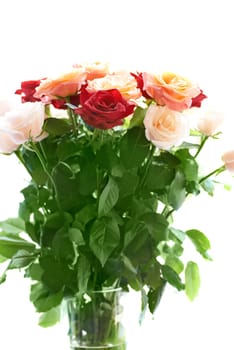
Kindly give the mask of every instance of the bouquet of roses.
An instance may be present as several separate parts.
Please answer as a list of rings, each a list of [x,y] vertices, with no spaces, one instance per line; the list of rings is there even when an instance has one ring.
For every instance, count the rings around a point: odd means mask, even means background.
[[[6,267],[1,277],[1,283],[6,280],[8,269],[24,269],[24,276],[32,280],[30,299],[39,313],[44,313],[39,324],[46,325],[56,322],[53,311],[58,309],[64,298],[107,287],[120,287],[124,290],[134,289],[142,294],[142,311],[147,307],[153,313],[160,301],[165,286],[168,282],[178,290],[184,290],[191,301],[197,296],[200,282],[197,262],[184,259],[184,243],[188,240],[194,244],[195,248],[205,259],[209,259],[210,242],[203,232],[196,228],[185,231],[173,226],[173,213],[183,205],[188,197],[197,196],[203,191],[213,195],[216,176],[225,170],[234,171],[234,151],[228,151],[223,156],[220,166],[206,174],[202,173],[199,157],[209,139],[218,139],[220,119],[217,114],[203,115],[200,107],[206,96],[198,85],[181,76],[171,73],[158,74],[145,72],[111,71],[107,64],[95,63],[90,65],[74,65],[71,70],[58,77],[24,81],[16,92],[21,99],[16,106],[0,103],[0,152],[7,155],[15,154],[30,175],[30,183],[22,190],[23,200],[20,204],[18,217],[8,219],[0,223],[0,258]],[[201,116],[195,124],[195,115],[192,111],[199,112]]]

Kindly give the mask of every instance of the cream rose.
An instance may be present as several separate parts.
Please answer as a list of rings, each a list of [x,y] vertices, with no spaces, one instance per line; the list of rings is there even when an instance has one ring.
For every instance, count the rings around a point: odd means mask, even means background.
[[[207,136],[211,136],[215,134],[216,132],[220,131],[222,125],[224,121],[224,117],[223,113],[215,111],[206,111],[198,120],[197,129],[203,134]]]
[[[36,92],[34,95],[34,97],[42,99],[45,103],[51,102],[50,101],[59,97],[67,97],[76,94],[80,89],[82,84],[85,82],[87,74],[84,68],[77,68],[54,79],[47,79],[42,81],[40,85],[36,88]]]
[[[18,108],[8,111],[4,114],[0,116],[0,153],[11,153],[17,149],[20,145],[31,139],[35,141],[39,141],[47,135],[42,133],[43,124],[45,119],[45,114],[44,105],[40,102],[28,102],[19,105]]]
[[[106,75],[105,77],[93,80],[88,82],[87,91],[91,92],[95,92],[101,90],[118,89],[122,96],[127,100],[135,100],[141,97],[141,93],[140,89],[137,88],[137,83],[134,77],[130,74],[126,72],[117,72],[115,73]]]
[[[189,135],[189,125],[188,118],[180,112],[173,111],[169,109],[165,106],[158,106],[154,104],[151,104],[148,109],[145,116],[144,120],[145,132],[146,138],[150,141],[156,146],[161,149],[168,150],[172,147],[181,144],[185,138]]]
[[[222,159],[224,163],[226,169],[232,174],[234,174],[234,150],[231,150],[226,152],[222,155]]]
[[[168,72],[166,72],[161,75],[155,75],[148,73],[143,73],[144,89],[147,93],[150,96],[160,105],[165,105],[169,108],[176,111],[181,111],[190,107],[192,103],[192,98],[193,98],[199,95],[201,91],[199,87],[191,82],[187,79],[181,76]]]
[[[86,72],[87,74],[86,79],[88,80],[92,80],[98,78],[104,77],[105,75],[109,73],[109,67],[107,63],[97,62],[80,64],[73,64],[73,68],[83,68]]]

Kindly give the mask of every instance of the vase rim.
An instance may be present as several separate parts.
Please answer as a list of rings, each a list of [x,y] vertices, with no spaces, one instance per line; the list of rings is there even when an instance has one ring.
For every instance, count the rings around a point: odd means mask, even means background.
[[[109,293],[116,292],[120,292],[124,290],[120,287],[107,287],[99,290],[88,290],[82,293],[82,295],[87,294]],[[72,299],[77,297],[78,293],[74,295],[72,295],[66,296],[65,299],[67,300]]]

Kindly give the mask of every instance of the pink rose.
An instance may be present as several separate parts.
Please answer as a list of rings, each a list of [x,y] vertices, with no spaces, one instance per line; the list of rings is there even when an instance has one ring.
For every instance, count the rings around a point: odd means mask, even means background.
[[[224,116],[222,113],[214,111],[207,111],[199,118],[197,127],[199,131],[203,134],[207,136],[211,136],[215,134],[216,132],[220,131],[220,128],[224,121]]]
[[[118,73],[109,74],[102,78],[96,79],[93,80],[88,82],[87,91],[90,92],[94,92],[102,90],[106,90],[117,89],[121,94],[124,99],[129,100],[135,100],[141,97],[141,92],[139,88],[137,86],[137,82],[135,78],[129,73],[125,72],[116,72]]]
[[[37,88],[36,86],[36,91],[34,95],[35,98],[40,98],[43,102],[48,103],[52,100],[61,97],[68,97],[77,94],[81,87],[85,82],[87,74],[83,68],[77,68],[54,79],[47,79],[41,82],[41,83]]]
[[[7,111],[6,113],[0,116],[0,153],[11,153],[17,149],[20,145],[31,139],[35,141],[38,141],[45,137],[46,135],[42,133],[43,123],[44,125],[45,116],[44,105],[40,102],[25,102],[24,104],[20,104],[18,108]]]
[[[152,97],[159,105],[165,105],[169,108],[176,111],[181,111],[191,107],[193,99],[197,96],[200,95],[201,91],[199,87],[195,85],[185,78],[175,74],[167,72],[161,75],[155,75],[147,73],[143,73],[144,89],[148,95]]]
[[[148,109],[145,116],[144,120],[145,132],[146,138],[150,141],[156,146],[161,149],[169,150],[171,147],[176,146],[182,143],[184,139],[188,136],[190,131],[189,126],[188,118],[180,112],[173,111],[169,109],[165,106],[158,106],[155,104],[151,104]]]
[[[225,168],[232,174],[234,174],[234,150],[231,150],[226,152],[222,155],[222,159],[225,165]]]

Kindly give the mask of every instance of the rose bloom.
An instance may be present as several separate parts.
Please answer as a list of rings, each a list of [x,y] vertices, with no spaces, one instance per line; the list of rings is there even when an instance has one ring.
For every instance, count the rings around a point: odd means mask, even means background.
[[[230,173],[234,175],[234,150],[232,150],[225,152],[222,156],[222,160],[224,163],[225,167]]]
[[[40,99],[35,97],[34,98],[35,91],[36,93],[36,88],[40,85],[41,81],[42,80],[32,80],[28,81],[25,81],[21,82],[21,88],[16,90],[14,94],[21,95],[21,101],[22,103],[27,102],[33,102],[40,101]]]
[[[158,106],[155,104],[151,104],[148,109],[145,116],[144,120],[145,132],[146,138],[150,141],[156,146],[161,149],[168,150],[174,146],[180,145],[183,141],[189,134],[190,130],[189,125],[188,118],[180,112],[177,112],[169,109],[165,106]]]
[[[119,125],[123,125],[123,119],[129,115],[132,114],[135,106],[124,99],[120,93],[117,89],[98,91],[90,94],[84,89],[81,93],[80,99],[81,107],[74,109],[75,113],[79,114],[86,123],[90,126],[95,128],[104,129],[109,129]]]
[[[0,116],[0,152],[9,154],[16,150],[22,144],[31,139],[35,141],[39,141],[47,135],[41,131],[42,130],[45,118],[45,114],[44,105],[40,102],[27,102],[19,105],[18,108],[10,110],[6,112]]]
[[[92,80],[97,78],[101,78],[105,76],[105,75],[109,73],[109,67],[107,63],[98,62],[94,62],[94,63],[75,64],[74,63],[73,68],[83,68],[87,74],[86,77],[87,80]]]
[[[40,84],[36,89],[34,96],[36,98],[40,98],[43,102],[48,103],[52,100],[58,97],[66,97],[77,94],[81,87],[85,83],[86,77],[86,71],[82,68],[77,68],[54,79],[47,79]]]
[[[203,134],[207,136],[211,136],[215,134],[216,132],[220,131],[220,128],[224,121],[224,117],[223,113],[215,111],[207,111],[199,118],[197,126],[198,130]]]
[[[147,93],[150,96],[160,105],[165,105],[169,108],[176,111],[181,111],[185,109],[190,108],[192,104],[192,99],[199,95],[200,95],[201,91],[199,87],[195,85],[185,78],[170,72],[166,72],[161,75],[155,75],[147,73],[143,73],[144,89]]]
[[[192,98],[192,102],[191,107],[196,107],[200,108],[201,106],[202,101],[206,98],[208,97],[203,93],[203,92],[201,89],[199,95],[195,96],[197,97]]]
[[[109,74],[102,78],[96,79],[93,80],[88,82],[87,91],[90,92],[95,92],[101,90],[108,90],[115,89],[119,90],[119,91],[124,99],[129,100],[135,100],[141,97],[141,92],[139,88],[137,86],[137,82],[135,78],[130,74],[126,72],[116,72],[118,73]]]

